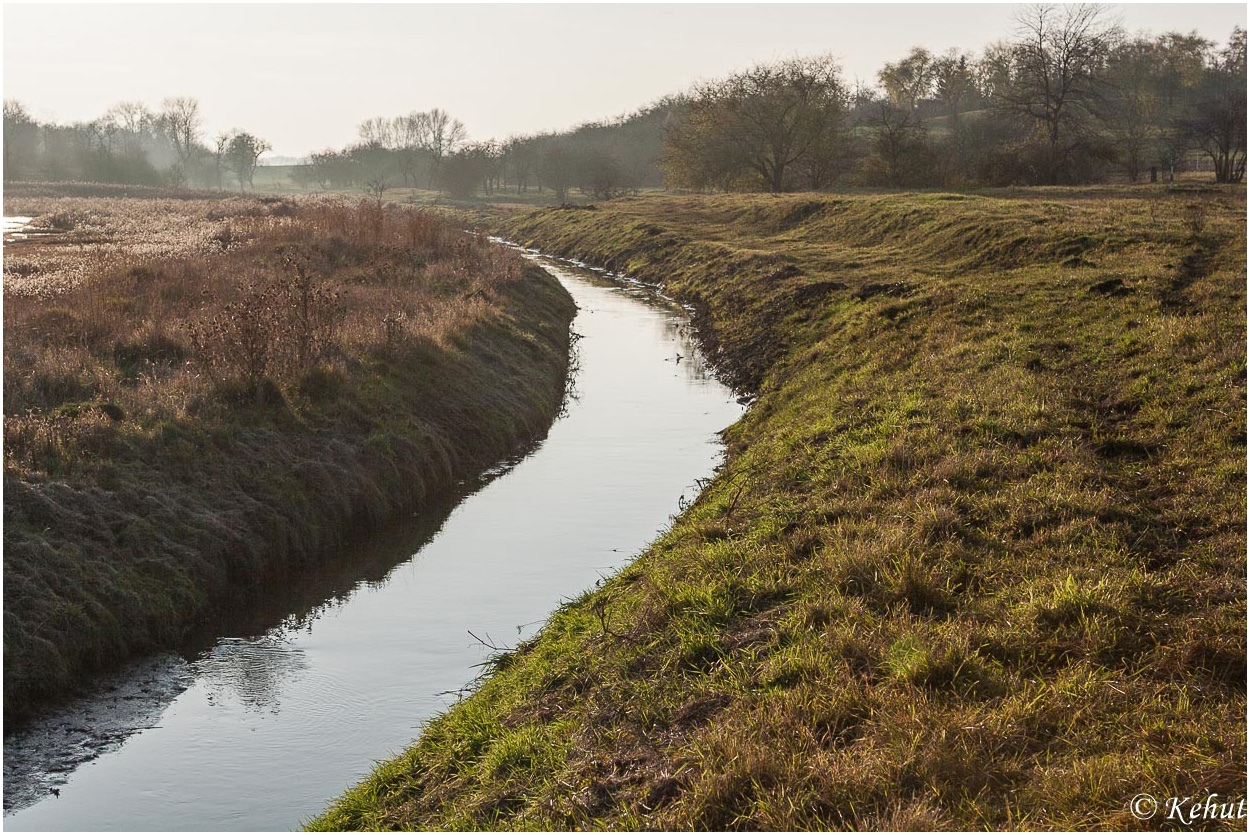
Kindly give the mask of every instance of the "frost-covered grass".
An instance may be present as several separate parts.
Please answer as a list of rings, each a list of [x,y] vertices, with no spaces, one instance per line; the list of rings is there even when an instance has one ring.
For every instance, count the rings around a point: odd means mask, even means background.
[[[94,670],[146,649],[170,644],[232,594],[319,557],[350,529],[411,509],[545,433],[562,400],[572,302],[553,279],[513,254],[428,213],[335,200],[117,198],[110,195],[17,205],[47,221],[65,214],[66,242],[33,241],[6,247],[6,263],[50,263],[6,291],[4,309],[4,629],[6,718],[13,721]],[[86,271],[30,293],[30,284],[66,271],[58,250],[71,246]]]

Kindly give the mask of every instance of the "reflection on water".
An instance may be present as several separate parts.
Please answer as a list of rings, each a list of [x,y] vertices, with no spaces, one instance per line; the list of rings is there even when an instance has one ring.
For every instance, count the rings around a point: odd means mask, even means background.
[[[283,687],[292,684],[307,667],[304,651],[293,641],[285,640],[280,631],[253,639],[225,638],[193,665],[194,675],[205,683],[207,701],[212,705],[224,698],[234,698],[244,709],[278,712]]]
[[[5,241],[22,239],[28,237],[28,233],[24,231],[27,226],[33,219],[32,217],[16,216],[3,216],[3,238]]]
[[[267,673],[248,679],[230,671],[231,647],[281,642],[290,650],[289,634],[309,630],[320,615],[350,600],[358,588],[376,588],[395,568],[415,555],[438,531],[458,502],[511,468],[523,455],[496,467],[442,499],[430,503],[417,518],[399,520],[370,533],[368,539],[345,550],[343,558],[310,565],[293,577],[274,578],[247,592],[189,636],[179,654],[166,653],[142,660],[96,682],[90,692],[56,707],[43,720],[6,735],[4,749],[4,811],[18,810],[55,794],[79,766],[120,747],[131,735],[156,726],[168,705],[202,675],[208,686],[204,702],[214,704],[233,688],[236,705],[278,708],[280,694],[275,677]],[[278,653],[263,654],[252,652],[251,661],[274,659]],[[224,638],[220,635],[261,636],[255,639]],[[255,679],[272,683],[268,688],[256,687]]]
[[[682,310],[650,294],[584,271],[552,267],[578,303],[575,396],[542,445],[481,484],[465,485],[465,500],[425,511],[417,520],[377,532],[336,559],[247,596],[177,655],[108,686],[37,726],[5,740],[5,801],[17,808],[4,821],[6,829],[209,829],[280,830],[295,827],[417,735],[423,722],[450,704],[488,654],[469,632],[512,644],[535,633],[552,610],[620,567],[660,531],[694,483],[714,470],[721,456],[717,432],[741,415],[732,393],[713,379],[696,351]]]

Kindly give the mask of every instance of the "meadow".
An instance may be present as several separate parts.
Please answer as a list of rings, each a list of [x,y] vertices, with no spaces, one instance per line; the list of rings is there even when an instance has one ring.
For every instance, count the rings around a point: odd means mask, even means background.
[[[515,241],[653,283],[692,307],[702,342],[724,376],[755,399],[745,418],[724,432],[729,454],[721,472],[633,564],[553,614],[538,638],[498,654],[477,688],[309,826],[314,829],[1133,829],[1166,825],[1134,818],[1127,803],[1137,794],[1241,797],[1246,781],[1246,207],[1244,190],[1089,188],[978,193],[663,196],[515,213],[479,212],[478,220]],[[1245,821],[1223,819],[1201,825],[1240,829]]]
[[[353,532],[413,510],[543,436],[563,401],[573,304],[554,279],[522,259],[427,212],[337,199],[176,195],[123,187],[31,185],[6,188],[5,214],[33,216],[38,235],[5,246],[4,355],[4,631],[6,720],[19,721],[49,699],[73,691],[91,673],[153,648],[174,646],[193,624],[211,621],[220,605],[328,553]]]

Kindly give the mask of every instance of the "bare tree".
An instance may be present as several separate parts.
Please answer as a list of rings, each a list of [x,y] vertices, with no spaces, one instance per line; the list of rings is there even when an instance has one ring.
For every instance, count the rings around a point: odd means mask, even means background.
[[[1034,120],[1042,130],[1048,149],[1045,177],[1050,183],[1056,181],[1067,153],[1065,137],[1088,113],[1098,94],[1099,73],[1109,48],[1119,34],[1119,28],[1107,21],[1104,7],[1094,4],[1080,4],[1064,6],[1038,4],[1028,7],[1017,15],[1017,40],[1010,48],[1011,83],[996,91],[1000,106]]]
[[[467,130],[462,123],[443,110],[436,108],[417,115],[420,121],[420,132],[423,147],[431,156],[431,169],[429,181],[432,186],[439,167],[445,158],[459,149],[468,139]]]
[[[380,174],[365,182],[365,189],[366,193],[373,197],[378,208],[382,208],[385,194],[392,186],[384,174]]]
[[[214,167],[218,191],[224,190],[224,181],[223,176],[226,165],[226,160],[232,137],[230,133],[222,132],[215,137],[212,153],[214,161]]]
[[[421,113],[414,112],[405,116],[397,117],[394,121],[394,132],[395,152],[405,187],[417,185],[418,179],[417,175],[423,152],[424,120]]]
[[[152,144],[153,134],[157,119],[142,102],[132,101],[124,101],[113,106],[98,120],[102,135],[107,135],[109,152],[117,151],[135,158],[143,156]]]
[[[360,123],[357,128],[358,136],[362,144],[378,146],[390,150],[396,148],[395,124],[393,120],[383,117],[375,117]]]
[[[198,146],[202,121],[198,100],[191,97],[171,97],[164,100],[159,120],[174,146],[179,159],[184,168],[191,162]]]
[[[103,118],[112,122],[121,130],[133,134],[140,134],[151,127],[154,118],[148,108],[142,102],[132,101],[123,101],[111,107],[105,114]]]

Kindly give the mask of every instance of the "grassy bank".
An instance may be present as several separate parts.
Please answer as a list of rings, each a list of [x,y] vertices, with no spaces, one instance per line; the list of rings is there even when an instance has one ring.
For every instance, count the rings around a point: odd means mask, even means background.
[[[516,240],[651,281],[693,306],[705,343],[726,374],[759,399],[727,434],[728,464],[653,546],[603,587],[555,612],[539,638],[498,659],[477,692],[429,725],[414,746],[341,798],[312,828],[605,828],[716,829],[1141,828],[1126,808],[1134,794],[1245,796],[1245,474],[1245,193],[1120,197],[1089,190],[1015,195],[753,196],[646,198],[512,216],[502,230]]]
[[[176,643],[191,624],[261,581],[272,582],[336,546],[348,533],[410,510],[542,436],[562,403],[573,305],[557,282],[521,259],[429,214],[326,200],[70,197],[20,193],[5,202],[9,213],[41,214],[37,222],[57,234],[7,246],[4,318],[4,632],[6,721],[18,719],[83,676],[143,650]],[[185,230],[151,251],[172,225]]]

